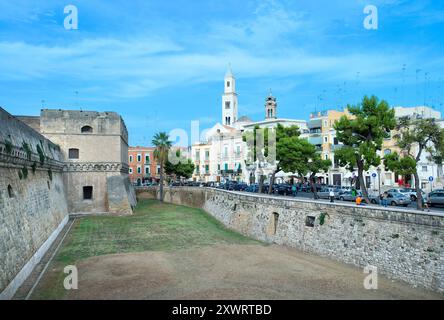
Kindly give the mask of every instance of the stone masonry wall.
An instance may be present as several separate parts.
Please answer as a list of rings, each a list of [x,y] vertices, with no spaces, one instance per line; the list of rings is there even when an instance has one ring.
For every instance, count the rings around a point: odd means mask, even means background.
[[[371,265],[378,267],[378,272],[391,278],[444,293],[444,217],[423,213],[394,208],[358,207],[353,204],[336,203],[332,204],[263,195],[259,195],[204,188],[165,188],[165,201],[176,204],[202,208],[230,228],[243,234],[266,242],[289,246],[360,267]],[[137,189],[138,198],[154,198],[158,197],[156,188]],[[307,219],[314,219],[313,226],[307,226]],[[324,216],[324,224],[320,223]]]
[[[20,285],[20,281],[16,281],[18,275],[21,271],[22,277],[27,276],[22,271],[24,267],[60,225],[67,220],[68,213],[62,174],[63,165],[58,147],[31,128],[15,118],[0,108],[0,298],[10,298],[15,291],[10,286],[5,294],[5,290],[14,279],[14,286]],[[37,150],[41,150],[44,161],[40,162],[40,156]],[[28,145],[29,151],[25,151],[24,142]]]

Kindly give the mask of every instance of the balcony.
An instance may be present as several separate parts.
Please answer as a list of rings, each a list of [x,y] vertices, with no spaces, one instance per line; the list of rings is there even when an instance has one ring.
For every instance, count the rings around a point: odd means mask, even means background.
[[[335,145],[333,144],[330,145],[330,150],[333,151],[333,152],[338,150],[344,147],[344,145],[340,144]]]
[[[322,136],[312,136],[308,138],[309,143],[310,143],[314,145],[322,145],[323,143],[323,141]]]
[[[237,169],[239,170],[222,170],[220,171],[221,175],[231,175],[229,174],[234,175],[232,174],[237,175],[243,174],[242,173],[242,169]]]
[[[317,128],[321,129],[322,127],[322,121],[321,119],[318,119],[314,120],[310,120],[307,125],[308,129],[312,130],[313,129],[319,129]]]

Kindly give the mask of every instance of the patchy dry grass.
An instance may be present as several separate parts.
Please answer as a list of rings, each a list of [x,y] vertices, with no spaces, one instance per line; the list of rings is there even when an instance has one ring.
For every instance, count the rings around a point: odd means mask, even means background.
[[[94,216],[77,219],[70,233],[32,297],[34,299],[59,299],[64,297],[66,291],[63,287],[63,280],[65,276],[62,269],[67,265],[75,265],[78,261],[91,257],[110,254],[150,251],[168,251],[215,245],[240,244],[261,244],[259,242],[243,236],[225,228],[222,224],[202,210],[187,207],[161,203],[155,200],[141,200],[134,215],[117,217],[107,216]]]

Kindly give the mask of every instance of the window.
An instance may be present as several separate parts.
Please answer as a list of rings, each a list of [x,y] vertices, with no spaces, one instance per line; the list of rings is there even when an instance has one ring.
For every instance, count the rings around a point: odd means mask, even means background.
[[[325,154],[325,160],[329,160],[329,154]]]
[[[196,156],[195,157],[196,161],[199,161],[200,159],[200,152],[198,149],[196,152]]]
[[[224,155],[222,156],[227,157],[228,157],[228,148],[226,145],[224,148]]]
[[[205,165],[205,171],[208,175],[209,171],[209,165]]]
[[[422,166],[422,172],[427,172],[428,171],[428,167],[426,166]]]
[[[93,128],[90,126],[83,126],[81,129],[81,133],[93,133]]]
[[[306,218],[305,225],[308,227],[314,227],[314,223],[316,218],[312,216],[307,216]]]
[[[137,173],[140,174],[141,174],[141,168],[139,165],[137,168]]]
[[[339,143],[339,142],[336,136],[334,139],[334,145],[338,145]]]
[[[8,194],[9,198],[14,198],[14,194],[13,189],[11,185],[8,185],[7,190],[8,188]]]
[[[73,148],[74,149],[69,149],[69,159],[79,159],[79,149],[75,149]]]
[[[86,200],[91,200],[93,197],[93,187],[91,186],[84,186],[83,189],[83,199]]]
[[[160,165],[157,165],[157,174],[160,174]]]
[[[133,174],[133,170],[130,166],[129,171],[130,172],[128,173]]]
[[[240,156],[241,152],[241,149],[240,145],[237,145],[236,148],[236,155],[239,156]]]
[[[149,154],[145,154],[145,161],[146,163],[150,163],[150,155]]]
[[[326,120],[324,120],[324,127],[328,127],[328,121]]]
[[[272,234],[275,235],[276,235],[277,231],[279,216],[279,214],[275,212],[272,215]]]
[[[150,174],[150,168],[151,167],[147,166],[145,168],[145,174]]]
[[[230,103],[231,102],[227,101],[225,103],[225,109],[230,109]]]
[[[208,161],[209,159],[210,152],[208,151],[209,150],[205,151],[205,160]]]
[[[137,157],[137,162],[141,162],[141,154],[138,154]]]
[[[228,165],[226,162],[224,165],[225,170],[227,171],[228,169]]]
[[[227,87],[230,87],[230,81],[227,81]]]
[[[129,157],[129,161],[130,163],[133,162],[133,157],[131,154]]]
[[[324,137],[324,143],[328,143],[328,137],[326,137],[328,136]]]

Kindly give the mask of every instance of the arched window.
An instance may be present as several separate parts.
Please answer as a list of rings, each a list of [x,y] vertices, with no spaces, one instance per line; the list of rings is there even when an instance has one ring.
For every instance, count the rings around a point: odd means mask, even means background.
[[[81,133],[93,133],[93,128],[90,126],[83,126],[81,129]]]

